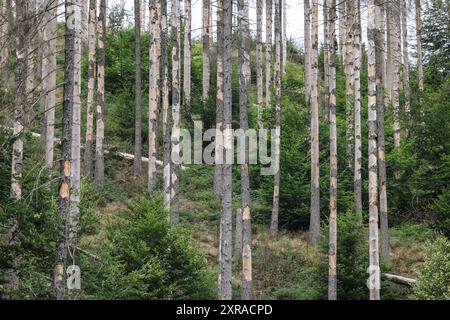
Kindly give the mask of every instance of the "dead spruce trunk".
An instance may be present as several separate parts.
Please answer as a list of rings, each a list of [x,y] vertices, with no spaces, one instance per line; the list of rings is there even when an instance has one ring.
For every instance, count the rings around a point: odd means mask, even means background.
[[[376,50],[377,44],[376,39],[378,33],[382,32],[382,26],[379,18],[382,13],[380,5],[383,0],[369,0],[368,15],[368,129],[369,175],[369,270],[369,296],[371,300],[380,300],[380,291],[379,287],[380,283],[379,255],[378,242],[378,196],[377,173],[377,110],[376,97],[377,93],[376,72]]]
[[[168,62],[168,40],[167,7],[167,0],[161,0],[161,28],[162,32],[161,37],[162,73],[162,79],[161,83],[162,87],[162,114],[163,146],[163,183],[164,205],[165,210],[170,211],[171,191],[171,162],[170,158],[171,152],[170,120],[169,97],[169,85]]]
[[[183,68],[184,66],[183,77],[183,89],[184,93],[183,98],[183,103],[185,110],[190,110],[191,100],[191,0],[184,0],[184,56],[183,54],[184,60]]]
[[[311,34],[310,30],[311,26],[311,22],[310,7],[309,0],[304,0],[304,16],[305,14],[304,21],[304,61],[305,59],[304,66],[304,71],[305,93],[305,100],[308,105],[310,103],[311,95]]]
[[[81,86],[81,16],[80,12],[77,8],[80,4],[80,0],[66,0],[65,5],[66,12],[65,45],[65,68],[64,77],[65,83],[64,87],[62,133],[62,153],[59,188],[58,207],[61,218],[60,233],[60,241],[56,255],[56,262],[53,277],[53,282],[56,299],[60,300],[65,298],[65,273],[66,261],[68,257],[68,248],[76,244],[78,225],[78,210],[80,186],[80,118],[81,114],[80,109],[81,102],[80,98]]]
[[[266,110],[270,110],[271,102],[271,95],[272,73],[272,28],[273,0],[267,0],[266,5],[266,61],[265,59],[266,78],[265,89],[266,93],[265,98],[265,102]]]
[[[257,89],[257,111],[258,127],[259,129],[263,128],[263,112],[262,114],[263,108],[263,67],[262,30],[263,3],[263,0],[256,0],[257,27],[256,46],[257,72],[256,70],[257,76],[257,81],[256,85]]]
[[[224,56],[223,19],[223,0],[218,0],[217,5],[217,65],[216,84],[217,82],[216,99],[216,125],[215,148],[215,160],[214,183],[214,188],[215,194],[221,197],[223,189],[222,186],[222,167],[221,160],[223,157],[223,138],[222,138],[224,91],[223,85],[224,79]]]
[[[45,116],[44,114],[45,128],[45,158],[47,166],[53,166],[54,150],[54,138],[56,95],[55,86],[56,88],[56,48],[57,26],[57,6],[54,0],[49,0],[46,7],[48,8],[44,15],[43,42],[42,76],[43,74],[42,84],[42,88],[44,95],[44,104]]]
[[[155,165],[157,148],[157,125],[160,102],[160,67],[161,45],[161,2],[152,0],[150,3],[150,23],[151,37],[149,57],[150,70],[149,71],[149,108],[148,112],[149,116],[149,135],[148,139],[149,143],[149,154],[148,177],[148,193],[152,196],[156,185],[156,163]]]
[[[336,9],[336,0],[326,0],[328,24],[326,39],[326,45],[328,46],[329,58],[329,98],[328,102],[330,131],[330,196],[329,203],[330,209],[329,232],[329,246],[328,257],[329,261],[328,296],[329,300],[337,300],[337,169],[337,140],[336,117],[336,58],[335,35]]]
[[[141,0],[134,0],[135,34],[135,121],[134,144],[134,151],[133,172],[134,176],[142,176],[142,166],[140,160],[142,156],[142,110],[141,73],[141,35],[143,12],[147,8],[141,8]]]
[[[402,38],[403,60],[403,85],[404,97],[405,101],[404,104],[404,108],[405,116],[407,121],[407,125],[405,127],[405,131],[407,134],[410,123],[411,118],[410,111],[410,104],[411,96],[409,84],[409,65],[408,30],[408,14],[407,1],[403,0],[401,9],[402,11],[401,15],[402,17]]]
[[[242,300],[251,300],[253,297],[252,282],[252,260],[251,258],[252,246],[251,214],[250,205],[249,167],[249,147],[245,136],[245,160],[241,167],[241,182],[242,204],[242,225],[243,229],[242,238]],[[250,51],[250,37],[249,14],[249,4],[248,0],[238,0],[239,31],[239,67],[240,71],[239,86],[240,122],[240,127],[246,135],[249,127],[248,120],[248,93],[250,88],[251,82]],[[239,259],[239,256],[235,258]]]
[[[275,0],[275,143],[274,158],[275,168],[274,177],[273,200],[271,223],[270,231],[273,238],[278,237],[279,221],[279,207],[280,185],[280,137],[281,115],[281,62],[282,47],[281,18],[281,9],[282,7],[281,0]]]
[[[310,139],[311,143],[311,191],[310,214],[310,218],[309,239],[312,244],[317,245],[320,237],[320,193],[319,178],[320,174],[319,167],[319,100],[318,67],[318,0],[312,0],[312,35],[311,66],[311,82],[312,86],[311,95],[311,135]]]
[[[376,58],[376,71],[377,91],[376,95],[377,113],[378,145],[378,150],[379,204],[380,227],[381,237],[381,252],[385,263],[390,261],[389,255],[390,253],[388,223],[387,190],[386,160],[385,157],[385,98],[384,90],[385,82],[384,76],[385,72],[385,66],[384,62],[385,58],[384,50],[385,46],[384,36],[384,32],[378,32],[375,39],[377,46],[375,50]],[[384,9],[382,9],[381,20],[382,25],[384,25]]]
[[[211,28],[210,24],[211,8],[211,4],[210,0],[203,0],[202,17],[202,78],[202,99],[204,104],[208,98],[209,94],[210,84],[210,68],[209,49]]]
[[[93,151],[94,145],[94,101],[95,85],[96,63],[96,53],[97,31],[97,0],[90,0],[89,9],[88,38],[88,54],[89,58],[88,75],[88,83],[87,106],[86,114],[87,113],[86,133],[84,157],[84,163],[85,175],[90,178],[94,177]]]
[[[360,0],[352,0],[355,12],[354,17],[353,57],[354,61],[353,65],[354,69],[353,75],[354,89],[354,190],[355,212],[360,217],[360,221],[362,221],[362,178],[361,174],[362,170],[362,151],[361,122],[361,81],[360,77],[361,63],[361,31],[360,8]]]
[[[95,146],[96,150],[95,173],[95,183],[100,186],[104,184],[104,126],[105,82],[105,43],[106,21],[107,20],[106,13],[106,0],[100,0],[100,10],[98,20],[98,49],[97,56],[98,60],[97,83],[97,103],[96,126],[96,142]]]
[[[419,88],[423,93],[424,87],[424,74],[423,61],[422,38],[422,34],[421,1],[419,0],[415,0],[415,13],[416,35],[416,43],[417,57],[417,61],[419,81]]]
[[[223,89],[224,93],[223,104],[223,130],[225,154],[226,158],[222,167],[222,182],[223,186],[222,199],[220,250],[219,287],[219,298],[222,300],[230,300],[232,297],[232,167],[231,163],[233,134],[232,133],[232,59],[232,0],[223,0],[223,37],[224,41],[223,46],[223,66],[224,76]]]
[[[179,72],[180,68],[180,27],[179,4],[179,0],[173,0],[172,3],[172,60],[172,123],[171,146],[172,150],[171,161],[171,203],[170,207],[171,211],[171,221],[173,224],[177,224],[179,220],[179,173],[180,147],[179,143],[180,135],[180,76]]]

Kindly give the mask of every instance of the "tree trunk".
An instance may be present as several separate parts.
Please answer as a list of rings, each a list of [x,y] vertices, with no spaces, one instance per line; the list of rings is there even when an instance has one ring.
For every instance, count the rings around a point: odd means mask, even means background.
[[[336,0],[327,0],[326,2],[328,25],[326,37],[326,44],[329,54],[329,98],[328,102],[329,112],[330,136],[330,197],[329,201],[330,209],[329,232],[329,249],[328,253],[329,257],[328,300],[337,300],[337,211],[337,140],[336,117],[336,59],[335,36],[336,6]]]
[[[353,0],[346,0],[346,20],[345,43],[345,66],[346,88],[346,131],[347,153],[347,160],[348,168],[351,170],[353,166],[354,148],[354,110],[354,66],[353,49],[354,17],[354,11]]]
[[[329,98],[329,49],[326,43],[326,38],[328,33],[327,28],[328,30],[328,8],[325,4],[327,0],[324,0],[323,11],[324,42],[323,48],[324,62],[324,85],[323,89],[325,94],[323,94],[324,98],[321,105],[322,110],[321,115],[322,113],[327,120],[327,113]]]
[[[216,84],[217,82],[216,99],[216,125],[215,148],[215,162],[214,185],[215,194],[221,197],[223,189],[222,180],[223,141],[222,135],[223,125],[224,87],[223,89],[224,75],[224,71],[223,67],[224,59],[223,16],[223,0],[218,0],[217,5],[217,76]]]
[[[256,0],[257,27],[256,50],[257,68],[256,66],[257,72],[256,70],[257,76],[257,84],[256,82],[257,90],[257,102],[258,110],[257,108],[258,129],[263,129],[263,112],[262,114],[263,108],[263,71],[262,34],[262,27],[263,5],[263,0]]]
[[[384,76],[386,73],[384,61],[385,59],[385,45],[384,32],[378,32],[375,39],[377,46],[375,50],[376,58],[376,71],[377,91],[376,96],[377,112],[378,146],[378,158],[379,192],[379,208],[381,240],[381,252],[385,263],[390,261],[389,253],[390,255],[389,236],[388,226],[387,187],[387,182],[385,152],[385,96],[384,91],[385,81]],[[381,22],[384,26],[385,11],[383,7],[381,17]]]
[[[353,75],[354,81],[354,130],[355,128],[354,137],[355,142],[354,149],[354,186],[355,208],[356,213],[360,218],[361,223],[362,221],[362,179],[361,175],[362,167],[362,156],[361,117],[361,92],[360,87],[361,83],[360,79],[361,61],[361,31],[360,8],[360,0],[352,0],[355,12],[354,17],[354,44],[353,48],[354,66],[354,71]]]
[[[340,51],[341,62],[345,62],[345,47],[346,35],[345,37],[346,31],[346,0],[339,0],[338,10],[339,12],[339,19],[338,23],[339,29],[339,47]]]
[[[249,4],[248,0],[238,0],[239,22],[239,38],[240,42],[239,53],[239,67],[240,71],[239,86],[240,122],[240,127],[245,133],[245,158],[244,162],[241,166],[241,181],[242,203],[243,235],[242,252],[242,300],[251,300],[253,296],[252,287],[252,261],[251,257],[252,247],[251,213],[250,209],[249,176],[249,147],[247,141],[247,132],[249,127],[248,122],[248,92],[250,88],[251,80],[250,55],[250,43],[249,10]]]
[[[18,24],[15,37],[16,43],[15,54],[16,52],[15,78],[16,82],[13,134],[13,148],[11,170],[11,199],[14,201],[20,201],[22,198],[22,183],[23,161],[23,141],[22,139],[24,131],[24,107],[27,103],[26,80],[27,68],[26,49],[29,26],[27,15],[27,3],[23,2],[16,5],[16,17]],[[18,290],[20,281],[17,269],[16,256],[14,251],[8,256],[11,261],[11,266],[5,272],[5,280],[7,289]],[[7,241],[10,246],[14,246],[18,241],[15,236],[19,227],[17,217],[11,217],[8,222],[8,237]]]
[[[409,124],[410,121],[410,99],[411,93],[410,95],[409,78],[409,65],[408,30],[408,18],[407,1],[403,0],[402,5],[402,40],[403,46],[402,44],[403,52],[403,87],[405,102],[404,108],[406,119]],[[409,125],[404,127],[407,133]]]
[[[178,201],[179,197],[179,170],[180,150],[179,142],[180,136],[180,76],[179,72],[180,66],[180,27],[179,4],[179,0],[172,0],[172,8],[171,12],[172,16],[172,118],[173,122],[172,125],[171,146],[172,150],[171,173],[171,221],[173,224],[177,224],[179,220],[179,205]]]
[[[57,6],[54,0],[49,0],[46,4],[46,10],[44,14],[43,44],[42,75],[42,88],[45,95],[44,98],[44,107],[45,113],[44,117],[45,121],[45,161],[48,166],[53,166],[54,150],[54,130],[55,118],[56,96],[56,49],[57,27]]]
[[[376,77],[376,49],[380,44],[376,42],[377,37],[382,31],[382,25],[379,17],[383,14],[380,5],[383,0],[369,0],[368,15],[368,131],[369,175],[369,270],[369,279],[368,283],[369,287],[371,300],[380,300],[380,277],[379,260],[378,237],[378,197],[377,174],[377,108],[376,97],[378,92]]]
[[[266,105],[266,109],[269,110],[271,105],[271,95],[272,73],[272,26],[273,0],[267,0],[266,5],[266,62],[265,60],[266,78],[265,89],[266,93],[265,100]]]
[[[309,239],[312,244],[318,245],[320,234],[320,193],[319,178],[320,174],[319,167],[319,100],[318,67],[318,0],[313,0],[312,5],[312,37],[311,41],[312,45],[311,56],[311,82],[312,86],[311,95],[311,189],[310,218]]]
[[[152,0],[150,3],[150,24],[151,36],[149,60],[150,67],[149,76],[149,154],[148,177],[148,192],[151,196],[154,191],[156,183],[156,163],[155,165],[157,148],[157,128],[158,114],[160,103],[160,68],[161,42],[161,5],[160,1]],[[177,101],[179,107],[179,101],[175,100],[174,105]],[[177,71],[177,76],[179,80],[178,69]]]
[[[223,37],[224,41],[223,45],[224,49],[223,54],[223,66],[224,76],[223,89],[224,93],[223,100],[223,134],[224,138],[225,160],[222,166],[222,173],[223,181],[221,223],[220,253],[219,294],[220,299],[229,301],[232,297],[232,163],[231,165],[233,136],[232,129],[232,34],[232,0],[223,0]]]
[[[161,0],[161,28],[162,32],[161,39],[162,72],[162,98],[163,142],[163,183],[164,205],[165,210],[170,211],[171,191],[171,179],[170,175],[171,171],[171,163],[170,159],[171,153],[170,119],[169,98],[169,86],[168,63],[168,36],[167,13],[167,0]]]
[[[183,66],[184,68],[183,77],[183,81],[184,99],[183,101],[185,110],[190,110],[191,100],[191,0],[184,0],[185,24],[184,25],[184,62]]]
[[[286,32],[287,26],[286,14],[287,6],[286,0],[282,0],[282,48],[283,52],[282,61],[283,75],[285,72],[285,68],[287,60],[287,30]]]
[[[401,37],[400,32],[400,23],[395,20],[401,17],[400,3],[391,3],[389,7],[391,12],[392,25],[392,39],[393,37],[392,46],[393,44],[392,53],[392,58],[393,62],[392,65],[393,69],[392,86],[392,97],[393,115],[394,143],[395,149],[400,147],[400,103],[400,71],[401,49],[400,41]]]
[[[311,96],[311,34],[310,30],[311,26],[311,19],[310,4],[309,0],[304,0],[304,47],[304,71],[305,93],[305,99],[307,104],[311,103],[310,102]]]
[[[416,33],[417,61],[418,69],[419,83],[419,87],[420,91],[424,91],[424,78],[423,61],[422,38],[422,34],[421,1],[419,0],[415,0],[415,13]]]
[[[9,27],[11,23],[12,14],[11,5],[11,0],[4,0],[2,4],[2,12],[1,10],[2,15],[1,26],[0,25],[1,31],[1,47],[0,68],[2,76],[2,90],[7,92],[9,88],[9,42],[8,40],[10,31]]]
[[[145,11],[145,8],[141,9],[141,0],[134,0],[135,20],[135,122],[134,149],[134,153],[135,157],[133,163],[133,172],[135,176],[142,176],[142,166],[140,160],[142,156],[142,139],[141,134],[142,120],[142,116],[141,77],[141,36],[142,22],[141,17],[143,17],[143,11]]]
[[[386,17],[386,44],[387,42],[386,49],[386,81],[385,85],[386,89],[387,103],[388,105],[392,105],[392,90],[393,76],[392,78],[393,72],[393,56],[392,54],[393,48],[392,42],[393,38],[392,33],[393,32],[392,27],[392,15],[389,2],[385,3]]]
[[[234,254],[236,262],[240,263],[242,258],[243,238],[243,222],[242,211],[241,207],[236,209],[235,224],[235,231],[234,250]]]
[[[281,13],[282,7],[281,0],[275,0],[275,142],[274,159],[275,167],[274,178],[273,201],[271,224],[270,230],[273,238],[278,237],[279,213],[280,178],[280,137],[281,115],[281,62],[282,46]]]
[[[96,142],[95,146],[96,150],[95,173],[95,183],[100,186],[104,184],[104,116],[105,82],[105,43],[106,21],[107,20],[106,13],[106,0],[100,0],[100,8],[98,20],[98,51],[97,55],[98,59],[97,84],[97,103],[96,126]]]
[[[203,65],[202,70],[203,70],[202,75],[202,98],[204,104],[207,100],[209,95],[210,83],[210,67],[209,50],[210,36],[211,32],[210,27],[211,5],[210,0],[203,0],[202,21],[203,26],[202,31],[202,61]]]
[[[79,0],[66,0],[65,4],[66,12],[65,45],[65,60],[63,110],[62,137],[62,158],[61,162],[58,204],[60,214],[62,221],[60,227],[60,242],[57,249],[53,283],[57,300],[65,299],[65,284],[64,280],[65,272],[65,265],[67,261],[68,247],[76,244],[78,224],[78,211],[80,184],[80,130],[81,102],[80,98],[81,86],[81,11],[76,7],[80,5]]]
[[[96,11],[97,12],[97,0],[90,0],[89,11],[88,40],[89,59],[88,76],[87,112],[86,139],[85,144],[84,161],[85,173],[87,177],[92,178],[94,177],[93,153],[94,143],[93,144],[94,137],[94,107],[93,109],[94,101],[95,84],[96,62],[97,19]]]

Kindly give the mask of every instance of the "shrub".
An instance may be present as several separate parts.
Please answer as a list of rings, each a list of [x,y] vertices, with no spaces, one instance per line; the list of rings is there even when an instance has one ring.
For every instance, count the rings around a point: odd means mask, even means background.
[[[438,236],[435,240],[427,242],[427,253],[425,259],[424,266],[419,270],[418,282],[414,285],[412,297],[415,299],[424,300],[450,300],[450,242],[445,236]]]

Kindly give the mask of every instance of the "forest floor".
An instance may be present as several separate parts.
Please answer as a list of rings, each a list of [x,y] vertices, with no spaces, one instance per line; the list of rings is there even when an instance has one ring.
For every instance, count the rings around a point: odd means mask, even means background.
[[[308,274],[308,266],[316,265],[326,260],[326,256],[307,242],[308,236],[307,231],[289,232],[283,231],[277,240],[271,238],[267,225],[253,224],[253,267],[255,299],[262,299],[276,298],[278,290],[289,284],[291,275],[299,264],[306,267],[299,273]],[[213,191],[213,168],[193,168],[183,171],[180,189],[180,222],[189,229],[198,247],[213,270],[217,269],[219,240],[219,221],[220,203]],[[118,212],[123,212],[134,199],[146,192],[146,179],[139,177],[133,177],[131,165],[125,160],[119,160],[113,167],[114,177],[110,183],[120,188],[105,201],[97,205],[94,209],[98,215],[97,233],[82,238],[81,246],[89,247],[93,244],[103,240],[107,223],[118,216]],[[390,241],[391,247],[392,273],[413,278],[417,277],[416,273],[423,262],[425,250],[424,241],[428,232],[423,230],[423,226],[416,224],[407,224],[397,228],[392,228]],[[235,260],[233,288],[238,295],[240,288],[241,276],[239,263]],[[145,166],[142,172],[147,172]]]

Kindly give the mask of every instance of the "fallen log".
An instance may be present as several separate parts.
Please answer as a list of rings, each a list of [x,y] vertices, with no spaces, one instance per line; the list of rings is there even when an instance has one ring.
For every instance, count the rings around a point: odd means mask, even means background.
[[[386,273],[384,273],[383,276],[387,279],[392,281],[396,283],[412,286],[418,281],[415,279],[405,277],[397,275]]]
[[[132,154],[121,152],[112,152],[114,155],[120,158],[128,160],[134,160],[134,155]],[[41,134],[37,133],[31,132],[31,136],[35,138],[41,138]],[[156,165],[163,167],[163,162],[157,159],[155,161]],[[150,160],[146,157],[142,157],[141,160],[144,163],[148,163],[149,161]],[[59,144],[62,141],[58,138],[55,138],[55,142]],[[107,150],[103,150],[105,154],[110,154],[112,153],[111,152]],[[181,166],[182,171],[188,168],[184,166]],[[3,126],[0,126],[7,129],[12,130],[12,128],[8,128]],[[83,146],[80,147],[83,148]]]

